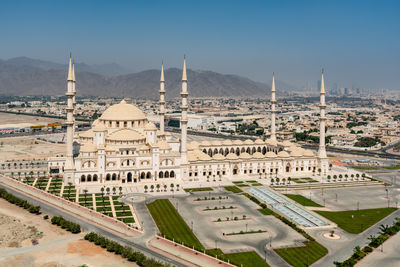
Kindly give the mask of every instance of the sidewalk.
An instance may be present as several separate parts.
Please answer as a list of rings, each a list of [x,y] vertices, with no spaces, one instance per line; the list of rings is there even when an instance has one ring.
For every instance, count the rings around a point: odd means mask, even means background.
[[[154,237],[148,241],[149,248],[157,249],[163,252],[166,256],[170,257],[172,256],[178,260],[182,261],[186,264],[190,264],[190,266],[202,266],[200,267],[207,266],[214,267],[221,266],[228,267],[235,266],[222,261],[221,261],[216,258],[204,254],[200,252],[194,251],[191,249],[181,245],[176,245],[171,241],[158,237]]]

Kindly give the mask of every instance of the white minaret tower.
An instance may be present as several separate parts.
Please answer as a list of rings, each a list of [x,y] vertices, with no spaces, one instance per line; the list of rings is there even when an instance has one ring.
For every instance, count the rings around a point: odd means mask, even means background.
[[[73,98],[75,94],[74,91],[74,79],[72,62],[71,55],[70,57],[69,64],[69,68],[67,82],[67,90],[66,94],[67,98],[67,106],[66,110],[67,114],[67,119],[66,123],[67,127],[67,143],[66,160],[64,170],[64,182],[74,182],[73,176],[74,172],[73,146],[73,128],[74,124],[73,115],[74,110],[73,103]]]
[[[160,96],[160,108],[159,112],[160,118],[160,131],[163,132],[164,132],[164,123],[165,117],[164,119],[165,113],[165,85],[164,74],[163,63],[161,69],[160,88],[160,92],[159,90]]]
[[[182,164],[186,164],[187,162],[187,124],[188,120],[187,116],[188,104],[187,98],[188,96],[187,84],[186,63],[186,59],[184,58],[183,70],[182,75],[182,85],[181,96],[182,100],[181,109],[181,119],[180,123],[181,129],[181,158]]]
[[[326,153],[325,144],[325,123],[326,119],[325,112],[326,107],[325,98],[324,78],[323,73],[323,69],[322,72],[321,82],[320,95],[320,106],[319,104],[320,110],[320,141],[318,154],[319,158],[325,158],[327,157]]]
[[[274,73],[272,78],[271,97],[271,102],[270,100],[271,106],[271,134],[270,138],[273,140],[276,140],[276,116],[276,97],[275,92],[276,92],[275,88],[275,84]]]
[[[75,136],[76,118],[76,82],[75,73],[74,62],[72,65],[72,69],[73,87],[73,91],[74,95],[73,96],[73,123],[74,121],[73,130],[73,137]]]

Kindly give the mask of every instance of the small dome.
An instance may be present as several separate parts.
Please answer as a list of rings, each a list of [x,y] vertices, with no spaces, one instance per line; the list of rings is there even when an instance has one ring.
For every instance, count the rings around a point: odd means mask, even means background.
[[[221,146],[222,144],[222,142],[218,140],[215,140],[211,142],[211,145],[216,146]]]
[[[81,145],[80,152],[89,153],[93,152],[97,152],[97,148],[94,144],[89,143],[85,144],[82,147]]]
[[[254,144],[253,143],[253,141],[249,139],[248,139],[244,141],[243,144],[250,145]]]
[[[229,139],[227,139],[223,141],[222,144],[225,145],[232,145],[233,144],[231,140]]]
[[[107,129],[103,124],[99,123],[92,128],[93,132],[103,132],[107,130]]]
[[[205,140],[206,141],[202,141],[201,144],[201,146],[211,146],[211,143],[210,142]]]
[[[139,149],[139,151],[146,151],[150,150],[150,147],[147,145],[142,145]]]
[[[168,143],[167,141],[163,140],[160,141],[155,144],[162,150],[170,150],[171,148],[171,147]]]
[[[295,157],[301,157],[303,154],[303,152],[301,148],[300,148],[293,150],[290,154],[290,156]]]
[[[240,159],[249,159],[253,157],[249,154],[250,153],[245,152],[243,154],[242,152],[239,156]]]
[[[314,152],[311,150],[305,150],[303,155],[305,156],[312,157],[314,156]]]
[[[269,158],[273,158],[277,157],[277,154],[271,151],[267,152],[265,156]]]
[[[202,152],[201,152],[197,154],[198,159],[202,161],[206,161],[211,159],[211,157],[209,155]]]
[[[104,111],[100,118],[100,120],[117,121],[130,121],[145,120],[146,118],[145,114],[138,108],[135,106],[131,104],[126,103],[126,102],[127,101],[123,100],[118,104],[113,105],[108,108],[108,109]]]
[[[282,145],[286,147],[289,147],[293,145],[290,141],[286,140],[282,142]]]
[[[278,157],[290,157],[290,155],[285,151],[281,151],[278,153]]]
[[[262,154],[263,153],[257,152],[252,155],[254,159],[255,158],[261,159],[259,158],[264,158],[264,155]]]
[[[93,130],[91,129],[88,130],[78,135],[81,137],[88,138],[93,138],[94,134],[93,136]]]
[[[216,160],[224,160],[225,158],[223,155],[218,153],[219,154],[215,154],[212,158]]]
[[[157,129],[157,128],[154,123],[150,122],[148,122],[145,126],[144,130],[151,131],[156,131]]]
[[[238,156],[234,153],[229,153],[226,157],[226,159],[233,160],[239,159],[238,158]]]
[[[134,130],[130,129],[122,129],[115,131],[107,136],[106,138],[107,140],[118,141],[131,141],[144,140],[145,138],[143,135]]]
[[[242,145],[243,143],[241,140],[237,139],[233,141],[233,144],[236,145]]]
[[[254,143],[255,144],[259,144],[257,145],[265,144],[263,143],[265,142],[260,139],[256,139]]]
[[[269,145],[273,146],[277,146],[278,142],[276,140],[268,139],[267,139],[266,143]]]

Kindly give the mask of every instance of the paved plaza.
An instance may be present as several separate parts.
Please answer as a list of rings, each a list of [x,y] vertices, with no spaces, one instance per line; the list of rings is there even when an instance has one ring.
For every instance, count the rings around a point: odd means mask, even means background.
[[[284,224],[273,216],[266,216],[257,211],[260,207],[245,197],[223,191],[210,193],[206,192],[198,193],[194,193],[188,197],[180,196],[170,200],[188,224],[192,229],[201,242],[208,250],[216,247],[220,248],[226,253],[230,253],[247,250],[258,250],[263,256],[264,247],[269,244],[271,238],[273,248],[295,245],[305,240],[303,236],[294,231],[288,226]],[[247,228],[247,231],[254,230],[261,230],[267,232],[260,233],[232,235],[227,235],[228,233],[244,231],[245,233]],[[204,198],[215,197],[216,200],[208,200],[196,201],[197,198]],[[213,210],[215,206],[219,208],[225,206],[226,209]],[[238,216],[238,221],[231,220]],[[228,209],[231,205],[235,209]],[[226,199],[219,200],[220,196]],[[211,210],[205,211],[208,206]],[[242,219],[244,214],[247,219]],[[217,222],[220,217],[221,222]]]

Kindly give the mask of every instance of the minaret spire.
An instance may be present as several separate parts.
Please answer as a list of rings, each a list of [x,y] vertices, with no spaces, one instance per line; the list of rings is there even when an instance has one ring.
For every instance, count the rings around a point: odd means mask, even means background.
[[[186,64],[186,59],[184,56],[184,61],[182,75],[182,85],[181,96],[182,100],[181,107],[181,160],[183,164],[187,164],[187,125],[188,119],[187,117],[188,103],[187,99],[188,95],[187,85]]]
[[[73,149],[73,137],[74,117],[73,119],[74,108],[73,99],[75,95],[74,80],[74,68],[72,62],[72,58],[70,54],[69,65],[68,75],[67,82],[67,90],[66,94],[67,98],[67,106],[66,110],[67,114],[67,118],[66,122],[67,128],[67,132],[66,136],[67,142],[66,161],[64,169],[64,182],[66,183],[70,182],[74,182],[74,174],[75,166],[74,168]]]
[[[275,91],[276,93],[275,85],[274,72],[272,77],[271,96],[271,102],[270,100],[271,106],[271,135],[270,137],[272,140],[276,140],[276,98]]]
[[[320,141],[318,154],[320,158],[325,158],[327,157],[326,153],[325,144],[325,123],[326,119],[325,112],[326,107],[325,98],[324,76],[324,70],[322,69],[321,79],[320,98],[320,106],[319,104],[320,110]]]
[[[165,113],[165,86],[164,71],[163,62],[161,68],[160,87],[160,92],[159,90],[160,96],[160,108],[159,112],[160,118],[160,131],[163,132],[164,132],[164,123],[165,117],[164,119]]]
[[[73,84],[73,88],[72,92],[74,93],[72,100],[73,100],[73,123],[74,121],[73,130],[73,137],[75,136],[76,118],[76,86],[75,69],[75,65],[73,61],[72,68],[72,74]]]

